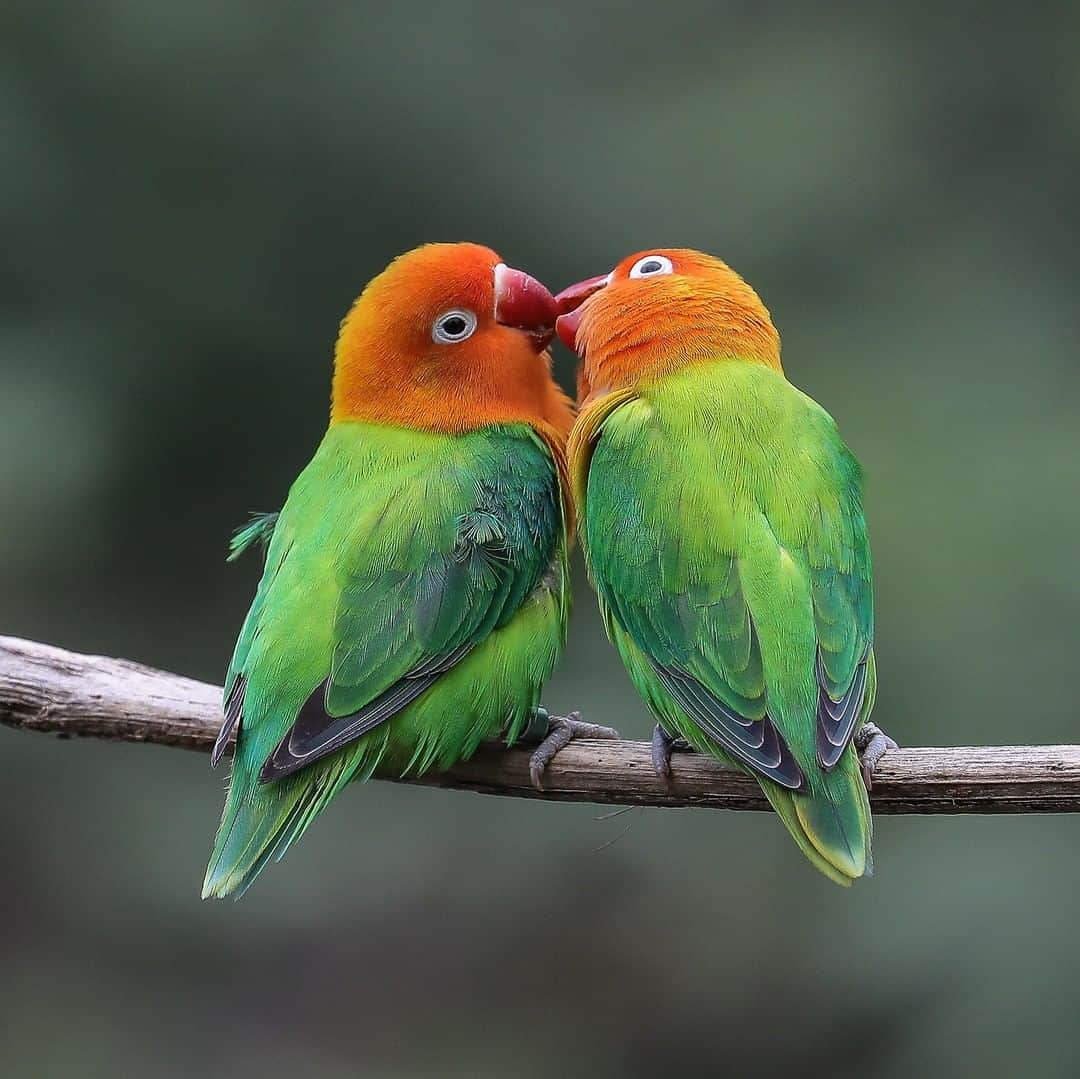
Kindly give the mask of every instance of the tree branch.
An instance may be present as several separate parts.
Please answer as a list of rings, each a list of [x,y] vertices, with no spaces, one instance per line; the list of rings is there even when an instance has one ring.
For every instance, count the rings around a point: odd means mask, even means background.
[[[221,722],[221,689],[127,661],[78,654],[35,642],[0,636],[0,722],[14,728],[71,736],[158,743],[209,752]],[[484,745],[472,760],[413,782],[431,786],[510,796],[623,805],[763,809],[768,807],[754,780],[701,755],[678,752],[673,759],[674,787],[670,790],[653,774],[648,744],[640,742],[574,742],[549,765],[543,793],[530,786],[527,752]],[[874,812],[931,814],[1080,812],[1080,746],[1051,746],[927,748],[891,750],[880,763],[872,796]]]

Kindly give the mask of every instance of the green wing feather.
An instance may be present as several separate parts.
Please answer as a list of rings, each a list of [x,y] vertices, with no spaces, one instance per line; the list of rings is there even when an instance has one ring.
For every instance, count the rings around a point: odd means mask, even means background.
[[[203,892],[219,896],[246,888],[269,858],[280,857],[345,783],[381,767],[416,772],[461,758],[502,728],[513,738],[529,717],[562,643],[566,614],[564,533],[556,468],[544,444],[526,427],[489,428],[458,438],[351,422],[331,428],[312,462],[295,483],[272,535],[263,576],[240,636],[226,682],[226,725],[234,718],[239,735],[225,811]]]
[[[861,473],[827,413],[774,372],[753,364],[719,363],[660,380],[603,420],[589,466],[582,531],[586,553],[609,629],[637,687],[664,727],[687,738],[697,749],[732,760],[753,773],[803,850],[826,875],[846,882],[870,869],[869,807],[850,740],[873,698],[871,559],[861,505]]]

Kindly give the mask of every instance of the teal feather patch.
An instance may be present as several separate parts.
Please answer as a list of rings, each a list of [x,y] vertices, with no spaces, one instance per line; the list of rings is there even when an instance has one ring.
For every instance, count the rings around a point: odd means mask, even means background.
[[[226,561],[231,562],[235,561],[255,543],[259,543],[265,553],[277,524],[279,512],[253,514],[249,522],[235,530],[229,542],[229,551]]]

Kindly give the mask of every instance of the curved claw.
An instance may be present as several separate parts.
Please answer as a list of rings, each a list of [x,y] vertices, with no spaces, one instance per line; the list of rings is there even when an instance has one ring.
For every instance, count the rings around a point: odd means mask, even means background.
[[[673,740],[658,723],[654,728],[651,743],[651,757],[654,770],[659,778],[669,784],[672,778],[671,767],[671,757],[673,749]]]
[[[564,717],[555,715],[548,716],[548,729],[546,735],[531,756],[529,767],[531,783],[538,790],[543,790],[542,776],[548,765],[560,751],[576,738],[614,740],[620,737],[617,731],[612,728],[585,722],[580,719],[580,712],[574,711]]]
[[[677,750],[681,751],[691,749],[690,745],[683,738],[671,735],[659,724],[655,724],[651,744],[651,756],[654,769],[658,777],[670,786],[673,780],[671,765],[671,757],[673,752]]]
[[[853,740],[855,747],[859,755],[863,779],[868,791],[872,790],[874,772],[881,759],[889,750],[899,748],[897,742],[887,735],[875,724],[868,721],[859,729]]]

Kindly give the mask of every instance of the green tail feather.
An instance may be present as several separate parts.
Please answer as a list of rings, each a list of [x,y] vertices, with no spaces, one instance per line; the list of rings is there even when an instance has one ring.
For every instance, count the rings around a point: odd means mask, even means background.
[[[810,793],[795,794],[772,783],[762,782],[764,792],[797,844],[811,863],[829,879],[846,887],[858,878],[872,874],[872,820],[867,794],[854,749],[849,747],[835,769],[827,774],[815,769],[810,771]]]
[[[293,775],[266,783],[259,783],[257,776],[245,774],[244,765],[235,763],[224,811],[203,885],[202,898],[223,898],[230,895],[240,898],[271,860],[279,861],[347,782],[354,778],[366,780],[377,765],[387,742],[383,736],[381,744],[368,742],[369,753],[359,754],[356,747],[350,747]]]

